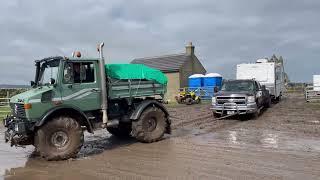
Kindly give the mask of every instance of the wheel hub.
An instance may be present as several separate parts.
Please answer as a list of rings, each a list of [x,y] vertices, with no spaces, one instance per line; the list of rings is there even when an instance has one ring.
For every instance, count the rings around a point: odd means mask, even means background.
[[[51,140],[52,144],[56,147],[59,148],[63,147],[67,144],[68,140],[68,136],[65,132],[61,131],[57,131],[59,132],[56,132],[52,135]]]
[[[149,132],[153,131],[156,127],[157,126],[157,122],[155,118],[151,118],[147,120],[147,129]]]

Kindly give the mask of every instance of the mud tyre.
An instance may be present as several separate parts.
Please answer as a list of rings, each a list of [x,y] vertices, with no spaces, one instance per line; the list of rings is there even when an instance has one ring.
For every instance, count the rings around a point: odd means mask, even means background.
[[[149,143],[161,140],[163,137],[167,127],[167,121],[164,111],[157,107],[147,107],[149,108],[145,109],[138,120],[132,122],[132,136],[138,140],[138,141],[146,143]]]
[[[182,104],[182,97],[178,96],[176,96],[176,100],[178,104]]]
[[[200,104],[201,103],[201,99],[199,97],[196,101],[196,104]]]
[[[84,135],[81,126],[74,118],[62,116],[63,117],[57,117],[48,122],[44,125],[36,132],[35,141],[35,146],[41,157],[45,159],[50,161],[55,160],[65,160],[70,158],[74,158],[78,153],[83,145],[84,139]]]
[[[221,116],[221,114],[215,113],[213,113],[213,117],[216,118],[220,118]]]
[[[119,124],[119,126],[117,127],[107,127],[107,131],[111,134],[116,137],[122,138],[126,138],[130,137],[131,131],[132,131],[131,124]]]
[[[257,120],[258,119],[260,114],[260,110],[258,109],[255,113],[251,114],[251,119],[253,120]]]
[[[193,101],[192,98],[186,98],[185,102],[186,102],[187,105],[192,105]]]
[[[270,108],[272,103],[271,97],[269,97],[265,105],[265,108]]]

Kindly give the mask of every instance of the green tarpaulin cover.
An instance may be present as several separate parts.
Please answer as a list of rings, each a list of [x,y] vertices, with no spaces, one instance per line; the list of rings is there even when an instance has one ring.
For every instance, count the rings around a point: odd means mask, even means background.
[[[107,64],[106,66],[105,64],[106,70],[106,72],[110,78],[125,80],[130,79],[136,79],[141,80],[139,79],[153,80],[161,84],[167,84],[168,81],[166,76],[159,70],[151,68],[142,64]]]

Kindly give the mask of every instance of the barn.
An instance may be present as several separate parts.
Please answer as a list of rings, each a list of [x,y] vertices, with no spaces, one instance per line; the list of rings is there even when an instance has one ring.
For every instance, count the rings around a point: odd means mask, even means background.
[[[206,70],[199,60],[195,54],[195,46],[190,42],[185,48],[185,53],[165,55],[152,57],[139,58],[135,59],[130,63],[139,64],[143,64],[152,68],[158,69],[162,71],[167,76],[168,80],[167,94],[166,97],[168,101],[173,101],[178,92],[178,88],[188,87],[188,77],[193,74],[205,74]]]

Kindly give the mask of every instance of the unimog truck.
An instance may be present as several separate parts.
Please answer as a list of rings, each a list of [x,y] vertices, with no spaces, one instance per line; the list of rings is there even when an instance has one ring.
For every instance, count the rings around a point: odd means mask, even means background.
[[[62,160],[75,157],[81,148],[84,142],[84,129],[90,133],[99,128],[106,128],[112,135],[120,137],[127,137],[131,136],[142,142],[149,143],[160,140],[166,133],[170,133],[170,121],[168,112],[162,103],[166,89],[167,79],[165,75],[161,72],[143,65],[135,64],[113,64],[105,65],[103,54],[103,42],[98,48],[100,58],[82,58],[79,52],[74,57],[51,57],[35,61],[36,69],[35,80],[31,82],[32,88],[26,92],[16,95],[10,99],[10,103],[12,114],[3,120],[4,125],[7,129],[5,133],[5,140],[13,145],[21,146],[28,145],[34,145],[37,152],[44,158],[48,160]]]

